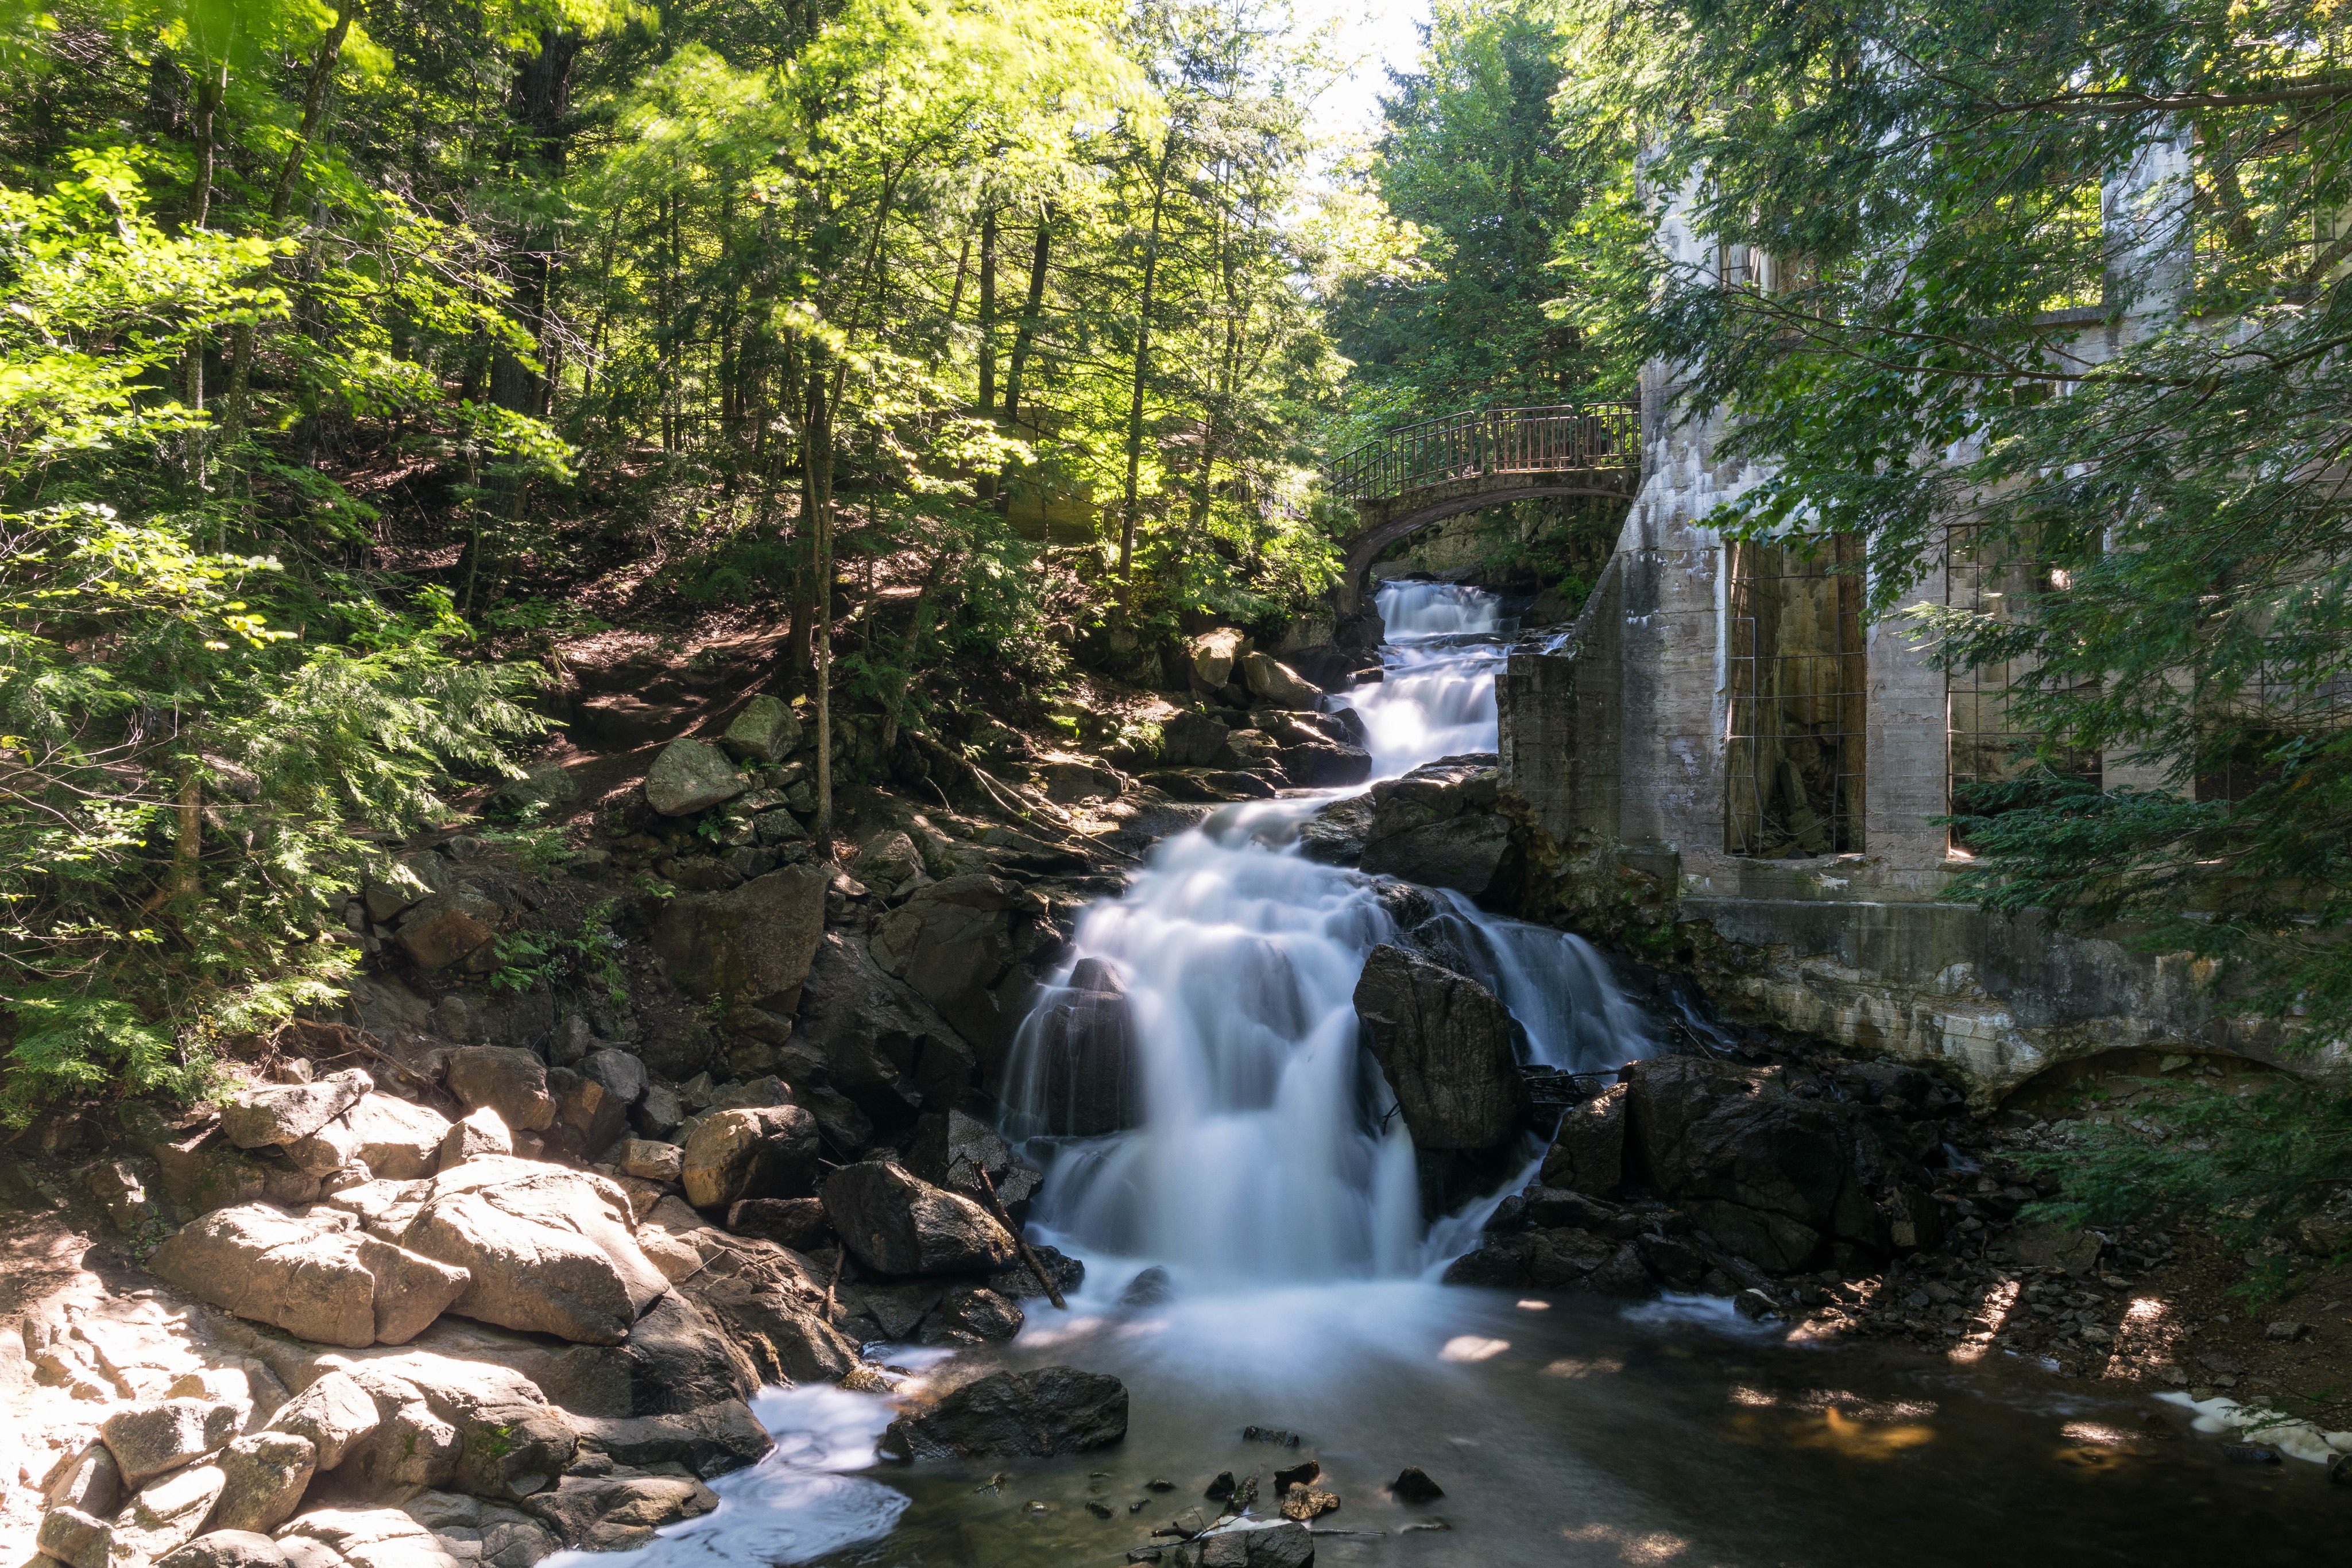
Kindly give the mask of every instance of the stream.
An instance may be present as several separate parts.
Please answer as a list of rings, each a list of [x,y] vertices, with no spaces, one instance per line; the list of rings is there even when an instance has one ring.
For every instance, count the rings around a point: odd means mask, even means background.
[[[1890,1348],[1805,1346],[1696,1296],[1637,1304],[1440,1287],[1434,1277],[1471,1243],[1493,1200],[1424,1225],[1415,1192],[1412,1147],[1377,1069],[1359,1048],[1351,993],[1366,953],[1397,930],[1374,878],[1301,858],[1294,830],[1333,793],[1226,807],[1159,847],[1122,894],[1084,913],[1070,957],[1107,960],[1128,987],[1143,1050],[1145,1124],[1132,1132],[1053,1146],[1016,1044],[1004,1126],[1050,1173],[1031,1210],[1031,1234],[1086,1260],[1087,1281],[1065,1315],[1034,1300],[1017,1341],[962,1356],[1013,1367],[1066,1364],[1122,1377],[1132,1401],[1123,1445],[1068,1458],[877,1467],[871,1444],[893,1413],[881,1398],[824,1388],[767,1391],[755,1407],[780,1444],[758,1467],[715,1482],[723,1505],[633,1555],[632,1568],[793,1563],[932,1568],[1113,1563],[1192,1506],[1217,1471],[1272,1470],[1312,1456],[1343,1507],[1318,1521],[1317,1562],[1446,1568],[1529,1563],[1808,1564],[2341,1561],[2343,1501],[2315,1466],[2234,1467],[2215,1440],[2146,1418],[2168,1406],[1993,1355],[1969,1365]],[[1496,744],[1495,682],[1511,632],[1492,595],[1431,583],[1384,587],[1387,679],[1349,695],[1366,724],[1377,778]],[[1643,1020],[1580,939],[1489,915],[1440,893],[1448,942],[1525,1025],[1532,1061],[1580,1071],[1612,1067],[1654,1049]],[[1383,1490],[1405,1465],[1423,1468],[1447,1493],[1433,1505],[1402,1506]],[[1146,1268],[1166,1272],[1165,1299],[1123,1306],[1120,1298]],[[1242,1440],[1247,1424],[1301,1433],[1297,1450]],[[908,1348],[893,1363],[919,1371],[949,1353]]]

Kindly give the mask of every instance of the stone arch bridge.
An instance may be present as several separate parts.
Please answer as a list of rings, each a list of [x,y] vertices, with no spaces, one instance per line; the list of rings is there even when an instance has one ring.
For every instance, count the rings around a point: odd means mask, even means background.
[[[1591,496],[1632,499],[1641,481],[1640,410],[1633,402],[1470,411],[1393,429],[1331,461],[1326,471],[1332,492],[1355,505],[1362,526],[1345,546],[1346,570],[1339,592],[1342,614],[1359,609],[1366,570],[1390,546],[1424,528],[1462,513],[1527,499]]]

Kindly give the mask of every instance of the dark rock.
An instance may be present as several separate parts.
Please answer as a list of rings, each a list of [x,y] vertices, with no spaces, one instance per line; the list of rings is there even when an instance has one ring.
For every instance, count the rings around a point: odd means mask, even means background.
[[[1015,1214],[1043,1183],[1043,1173],[1019,1157],[993,1129],[959,1109],[921,1117],[906,1158],[910,1172],[935,1185],[975,1197],[984,1196],[979,1172],[985,1171],[999,1200]]]
[[[632,1551],[651,1542],[657,1528],[706,1513],[718,1506],[718,1497],[696,1479],[656,1476],[591,1478],[566,1476],[556,1489],[526,1499],[522,1506],[551,1525],[567,1544],[593,1551]]]
[[[578,1063],[578,1071],[586,1077],[599,1082],[625,1106],[635,1104],[644,1096],[648,1085],[648,1077],[643,1061],[627,1051],[608,1048],[591,1052]]]
[[[1001,985],[1029,942],[1033,921],[1028,912],[1033,901],[1016,884],[985,874],[962,874],[922,887],[875,924],[870,941],[871,958],[884,973],[906,982],[935,1008],[987,1060],[1001,1061],[1028,1008],[1025,988],[1004,988]]]
[[[877,1448],[894,1458],[1003,1456],[1045,1457],[1096,1448],[1123,1440],[1128,1427],[1128,1392],[1118,1378],[1065,1366],[1053,1366],[1024,1373],[999,1371],[951,1390],[930,1407],[893,1421]]]
[[[943,1113],[961,1101],[979,1065],[973,1049],[919,993],[877,967],[862,940],[845,932],[828,932],[817,950],[800,1004],[793,1045],[823,1061],[825,1082],[870,1120],[874,1135],[889,1140],[906,1132],[926,1110]]]
[[[1232,1497],[1236,1488],[1236,1479],[1233,1471],[1222,1471],[1213,1478],[1202,1494],[1206,1500],[1223,1503]]]
[[[745,1198],[787,1198],[813,1197],[820,1166],[818,1124],[811,1112],[793,1104],[723,1110],[708,1116],[689,1136],[681,1158],[681,1181],[688,1202],[698,1207],[723,1209]]]
[[[1622,1183],[1623,1171],[1625,1086],[1620,1082],[1564,1113],[1541,1166],[1541,1180],[1547,1187],[1564,1188],[1599,1197],[1615,1197]]]
[[[1411,1505],[1423,1505],[1441,1500],[1445,1494],[1442,1488],[1419,1467],[1405,1467],[1390,1489],[1396,1500]]]
[[[1155,1265],[1141,1270],[1121,1292],[1118,1304],[1123,1308],[1143,1308],[1160,1305],[1171,1300],[1174,1293],[1171,1278],[1165,1267]]]
[[[1162,724],[1161,760],[1169,768],[1231,768],[1233,758],[1225,745],[1230,727],[1212,716],[1195,712],[1180,713]]]
[[[1081,1260],[1064,1255],[1052,1246],[1033,1243],[1030,1249],[1066,1298],[1077,1291],[1085,1279],[1085,1269]],[[990,1275],[984,1281],[988,1288],[1002,1296],[1016,1301],[1043,1296],[1045,1291],[1034,1272],[1024,1265],[1015,1265]]]
[[[727,1229],[737,1234],[762,1238],[800,1252],[813,1251],[833,1234],[821,1199],[810,1197],[794,1198],[753,1198],[736,1201],[728,1211]]]
[[[926,1316],[944,1300],[949,1287],[944,1281],[918,1280],[892,1283],[868,1282],[842,1287],[839,1295],[844,1310],[861,1322],[852,1325],[862,1338],[897,1343],[915,1340]]]
[[[1049,988],[1042,998],[1034,1040],[1018,1068],[1038,1088],[1031,1102],[1044,1103],[1049,1132],[1064,1136],[1097,1136],[1138,1126],[1141,1119],[1142,1072],[1129,1006],[1115,973],[1099,959],[1081,959],[1064,988]]]
[[[1276,1470],[1274,1474],[1274,1490],[1277,1496],[1286,1493],[1290,1485],[1312,1482],[1320,1475],[1319,1463],[1309,1458],[1296,1466]]]
[[[952,1287],[925,1318],[922,1328],[923,1343],[960,1345],[1010,1341],[1019,1333],[1024,1320],[1024,1311],[1012,1301],[981,1286],[966,1285]]]
[[[546,1140],[548,1148],[557,1156],[584,1161],[594,1157],[620,1138],[626,1128],[627,1102],[600,1080],[569,1069],[547,1069],[548,1090],[556,1105],[556,1117]]]
[[[1265,1427],[1252,1425],[1244,1427],[1242,1433],[1243,1440],[1268,1444],[1278,1447],[1294,1448],[1300,1446],[1303,1437],[1297,1433],[1289,1429]]]
[[[1734,1297],[1733,1305],[1738,1315],[1750,1321],[1761,1322],[1776,1317],[1779,1312],[1778,1305],[1771,1297],[1760,1289],[1749,1288],[1740,1291]]]
[[[680,989],[697,1001],[716,997],[727,1005],[759,1004],[777,998],[780,1010],[789,1011],[807,977],[824,927],[827,872],[811,863],[784,867],[725,892],[679,894],[667,900],[655,924],[651,945]]]
[[[1539,1229],[1574,1228],[1596,1231],[1607,1229],[1622,1210],[1578,1192],[1548,1186],[1533,1186],[1520,1198],[1520,1215],[1526,1225]]]
[[[2225,1445],[2222,1450],[2225,1458],[2233,1463],[2261,1465],[2277,1465],[2283,1462],[2280,1450],[2258,1444],[2237,1443]]]
[[[1359,862],[1376,812],[1368,797],[1359,796],[1331,802],[1297,830],[1302,856],[1328,865],[1353,866]]]
[[[1637,1238],[1634,1244],[1648,1271],[1670,1289],[1687,1291],[1697,1289],[1712,1266],[1712,1260],[1692,1245],[1672,1237],[1647,1235]]]
[[[1492,753],[1443,758],[1371,788],[1375,814],[1360,863],[1362,870],[1423,885],[1448,888],[1481,902],[1507,894],[1516,882],[1519,860],[1508,820],[1496,814],[1499,779]]]
[[[866,1161],[835,1172],[825,1179],[820,1195],[835,1230],[859,1262],[881,1274],[894,1276],[982,1273],[1007,1267],[1018,1259],[1013,1239],[984,1208],[968,1197],[932,1186],[891,1165]]]
[[[1521,1030],[1502,1003],[1484,986],[1393,945],[1382,943],[1369,956],[1353,997],[1364,1036],[1399,1103],[1418,1151],[1482,1151],[1500,1148],[1517,1137],[1528,1104],[1514,1047]]]

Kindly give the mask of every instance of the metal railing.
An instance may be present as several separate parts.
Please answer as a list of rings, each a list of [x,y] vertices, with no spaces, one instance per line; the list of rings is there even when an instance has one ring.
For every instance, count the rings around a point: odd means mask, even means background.
[[[1639,468],[1641,457],[1639,408],[1630,402],[1465,412],[1393,429],[1331,461],[1326,472],[1333,493],[1349,501],[1386,498],[1476,476]]]

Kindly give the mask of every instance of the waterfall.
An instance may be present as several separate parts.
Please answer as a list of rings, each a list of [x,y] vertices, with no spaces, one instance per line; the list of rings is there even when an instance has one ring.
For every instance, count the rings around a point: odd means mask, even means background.
[[[1467,1245],[1463,1225],[1432,1227],[1420,1213],[1411,1140],[1375,1062],[1360,1048],[1351,993],[1370,949],[1402,935],[1380,879],[1301,857],[1289,831],[1338,792],[1319,797],[1223,807],[1196,829],[1166,841],[1122,894],[1082,912],[1070,964],[1100,959],[1125,987],[1140,1061],[1141,1126],[1105,1137],[1057,1140],[1032,1218],[1075,1249],[1161,1261],[1204,1277],[1238,1281],[1316,1280],[1419,1272],[1435,1251]],[[1494,596],[1444,584],[1387,585],[1378,601],[1390,635],[1386,679],[1348,694],[1367,724],[1378,773],[1390,778],[1442,756],[1494,749],[1500,622]],[[1532,1061],[1581,1071],[1614,1066],[1648,1050],[1639,1021],[1589,946],[1570,935],[1498,918],[1440,892],[1441,914],[1420,933],[1496,992],[1525,1028]],[[1007,1132],[1036,1139],[1047,1123],[1041,1019],[1067,992],[1050,987],[1017,1040],[1007,1076]]]

